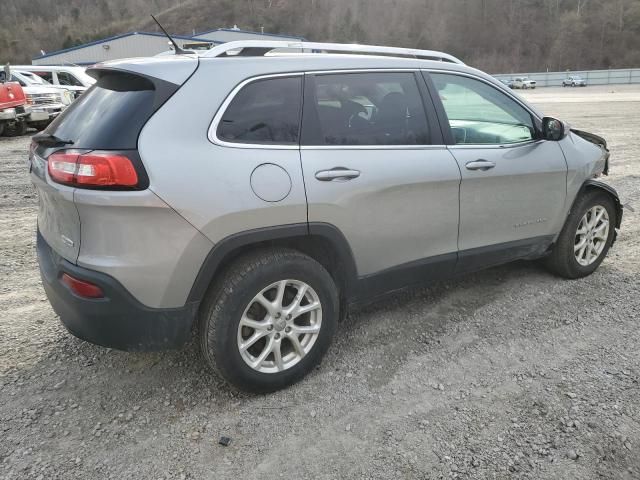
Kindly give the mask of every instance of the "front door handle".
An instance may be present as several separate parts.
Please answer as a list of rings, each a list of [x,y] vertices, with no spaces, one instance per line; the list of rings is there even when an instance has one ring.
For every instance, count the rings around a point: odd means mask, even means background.
[[[482,159],[477,160],[469,162],[465,165],[468,170],[477,170],[486,171],[495,167],[496,165],[494,162]]]
[[[324,181],[345,181],[349,180],[354,179],[360,176],[360,171],[356,170],[349,169],[344,167],[336,167],[329,170],[323,170],[316,172],[315,176],[317,180]]]

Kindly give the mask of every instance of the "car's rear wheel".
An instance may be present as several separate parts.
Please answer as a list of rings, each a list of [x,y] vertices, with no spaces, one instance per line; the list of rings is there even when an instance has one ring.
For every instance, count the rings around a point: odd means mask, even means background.
[[[614,238],[617,212],[613,201],[607,193],[598,191],[592,191],[585,194],[577,200],[570,214],[550,256],[546,260],[546,265],[555,273],[566,278],[579,278],[589,275],[595,271],[605,258]]]
[[[282,249],[271,249],[256,252],[243,257],[233,263],[210,290],[200,315],[198,331],[201,349],[206,362],[228,382],[243,390],[255,392],[270,392],[286,387],[299,380],[320,362],[332,339],[338,317],[339,302],[336,286],[328,272],[315,260],[294,250]]]

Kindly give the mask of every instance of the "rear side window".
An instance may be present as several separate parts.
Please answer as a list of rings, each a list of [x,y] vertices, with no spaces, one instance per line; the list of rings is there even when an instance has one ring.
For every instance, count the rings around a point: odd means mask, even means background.
[[[414,74],[410,72],[383,72],[373,73],[324,74],[314,76],[311,88],[310,108],[305,107],[305,118],[308,114],[312,120],[305,124],[305,145],[430,145],[430,132],[422,98]]]
[[[297,144],[299,140],[302,90],[302,76],[294,77],[281,77],[258,80],[248,84],[237,93],[223,114],[217,128],[217,137],[221,140],[236,143],[259,144],[278,144],[282,145]]]
[[[75,77],[71,74],[67,72],[57,72],[58,83],[61,85],[70,86],[83,86],[81,82]]]
[[[78,99],[48,127],[46,132],[62,139],[72,141],[74,148],[109,149],[137,149],[137,139],[143,126],[155,111],[179,86],[158,80],[153,81],[137,75],[120,72],[103,72],[97,82]]]

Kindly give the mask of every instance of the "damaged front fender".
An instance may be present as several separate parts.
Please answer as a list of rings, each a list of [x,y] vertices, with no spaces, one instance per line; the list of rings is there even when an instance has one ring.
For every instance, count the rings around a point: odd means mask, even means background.
[[[609,171],[609,163],[610,153],[608,147],[607,142],[604,138],[592,133],[576,129],[571,129],[571,132],[592,143],[598,146],[603,150],[604,158],[604,166],[602,172],[603,175],[608,175]]]

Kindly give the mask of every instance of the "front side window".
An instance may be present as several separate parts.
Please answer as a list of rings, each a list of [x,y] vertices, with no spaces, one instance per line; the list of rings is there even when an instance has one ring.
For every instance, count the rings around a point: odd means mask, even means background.
[[[217,128],[217,137],[221,140],[236,143],[261,144],[298,144],[302,91],[302,76],[296,77],[281,77],[258,80],[248,84],[237,93],[223,114]]]
[[[456,144],[507,144],[518,143],[532,140],[535,136],[535,130],[532,118],[529,112],[514,100],[497,89],[481,81],[463,76],[447,74],[432,73],[431,75],[445,110]]]
[[[422,99],[413,72],[383,72],[381,73],[356,73],[315,75],[312,85],[313,91],[311,103],[315,108],[310,114],[314,116],[313,122],[305,122],[305,129],[309,125],[313,125],[309,132],[305,131],[305,145],[425,145],[430,143],[429,129]],[[308,115],[305,103],[305,117]]]
[[[54,83],[53,76],[52,72],[34,72],[35,75],[37,75],[42,78],[48,82],[53,84]]]

